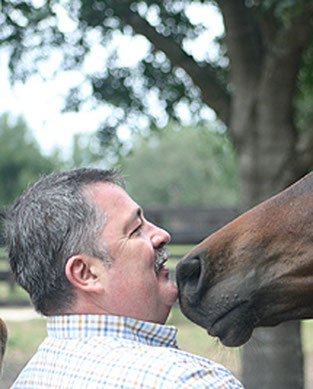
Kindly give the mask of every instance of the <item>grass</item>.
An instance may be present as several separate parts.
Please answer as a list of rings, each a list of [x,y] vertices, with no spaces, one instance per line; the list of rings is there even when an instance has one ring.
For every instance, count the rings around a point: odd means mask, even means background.
[[[29,301],[29,298],[27,292],[25,291],[20,287],[14,284],[15,285],[9,285],[11,284],[5,282],[1,282],[0,285],[0,294],[1,298],[0,299],[0,303],[1,301],[8,302],[6,301],[22,300]]]
[[[46,336],[46,330],[45,319],[33,319],[35,320],[19,321],[7,321],[6,323],[8,330],[9,335],[6,356],[6,360],[13,360],[25,363],[31,356],[36,350],[38,346]]]
[[[302,337],[302,342],[304,353],[313,353],[313,320],[304,320],[302,323],[301,331]]]

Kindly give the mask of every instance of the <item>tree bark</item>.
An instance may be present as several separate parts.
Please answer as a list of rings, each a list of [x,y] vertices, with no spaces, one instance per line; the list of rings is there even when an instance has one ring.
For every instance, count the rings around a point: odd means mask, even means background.
[[[289,322],[270,329],[265,329],[261,328],[254,331],[253,337],[243,349],[242,356],[244,362],[242,368],[242,381],[246,389],[302,389],[304,384],[303,377],[303,355],[301,349],[300,326],[300,322]]]

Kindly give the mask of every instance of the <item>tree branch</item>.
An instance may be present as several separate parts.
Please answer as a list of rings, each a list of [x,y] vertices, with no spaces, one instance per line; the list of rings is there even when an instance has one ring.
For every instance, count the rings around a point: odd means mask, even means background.
[[[281,101],[281,111],[292,112],[293,99],[295,91],[298,72],[301,65],[302,55],[308,45],[310,36],[312,32],[312,26],[311,19],[313,15],[313,5],[311,2],[303,9],[301,13],[297,13],[290,21],[287,25],[282,25],[277,31],[275,38],[266,49],[265,59],[263,63],[262,83],[271,89],[271,95],[276,96],[279,94],[284,97],[284,101]]]
[[[125,21],[133,28],[136,33],[144,35],[152,44],[155,48],[164,52],[173,66],[182,67],[191,78],[196,86],[198,86],[201,91],[203,101],[214,110],[219,118],[227,125],[229,124],[230,114],[230,98],[226,90],[218,82],[215,73],[214,68],[209,65],[201,66],[189,55],[184,52],[172,39],[168,39],[160,34],[145,20],[136,13],[129,10],[123,14]]]
[[[278,54],[287,61],[286,66],[288,66],[290,62],[294,64],[294,58],[297,57],[298,61],[301,62],[301,55],[303,51],[307,46],[310,35],[312,31],[312,25],[311,21],[313,16],[313,6],[312,1],[303,8],[302,13],[296,13],[295,15],[289,23],[278,31],[275,41],[273,43],[273,50],[277,50]]]

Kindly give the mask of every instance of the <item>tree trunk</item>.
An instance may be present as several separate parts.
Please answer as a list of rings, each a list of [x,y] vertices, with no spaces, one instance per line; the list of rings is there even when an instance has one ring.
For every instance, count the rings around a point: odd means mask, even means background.
[[[300,327],[300,322],[288,322],[273,328],[260,328],[255,330],[253,337],[243,349],[242,354],[243,365],[242,372],[242,379],[245,389],[299,389],[303,388],[303,358],[301,346]]]
[[[268,56],[264,61],[262,73],[259,78],[251,81],[247,84],[239,80],[234,95],[232,118],[232,131],[238,153],[238,160],[241,194],[241,203],[244,210],[249,208],[279,192],[298,179],[298,171],[294,162],[296,158],[295,146],[297,138],[290,109],[292,98],[292,93],[289,80],[293,75],[282,71],[276,58]],[[300,324],[295,322],[281,325],[275,328],[257,330],[253,340],[243,347],[242,358],[242,380],[246,389],[303,389],[303,363],[300,332]]]
[[[247,345],[243,346],[242,355],[242,381],[246,389],[303,389],[303,361],[301,341],[300,326],[298,322],[284,323],[275,328],[264,328],[255,330],[253,338]],[[276,148],[269,147],[267,151],[259,147],[262,142],[258,141],[258,147],[252,146],[245,148],[246,152],[239,156],[240,171],[242,183],[241,187],[244,208],[248,208],[281,190],[290,183],[289,178],[294,175],[293,169],[287,167],[284,172],[277,168],[288,154],[284,148],[288,148],[287,133],[283,142],[278,141],[269,144],[276,145]]]
[[[254,334],[253,339],[242,349],[242,381],[246,389],[303,389],[303,361],[301,341],[300,326],[298,322],[284,323],[275,328],[257,329]],[[262,142],[259,138],[255,145],[253,139],[245,139],[252,144],[239,156],[239,162],[241,179],[242,203],[244,207],[248,208],[278,192],[297,179],[294,169],[288,164],[284,165],[284,160],[290,157],[290,146],[288,139],[288,132],[286,132],[282,141],[268,138],[268,147],[262,147]],[[292,134],[289,140],[292,141]]]

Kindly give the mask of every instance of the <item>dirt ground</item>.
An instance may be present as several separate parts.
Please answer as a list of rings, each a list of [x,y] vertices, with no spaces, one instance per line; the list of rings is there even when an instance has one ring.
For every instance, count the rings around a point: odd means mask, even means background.
[[[11,363],[5,362],[1,379],[0,380],[0,385],[1,389],[9,389],[10,387],[13,383],[19,373],[22,369],[24,365],[23,363],[16,362]]]

